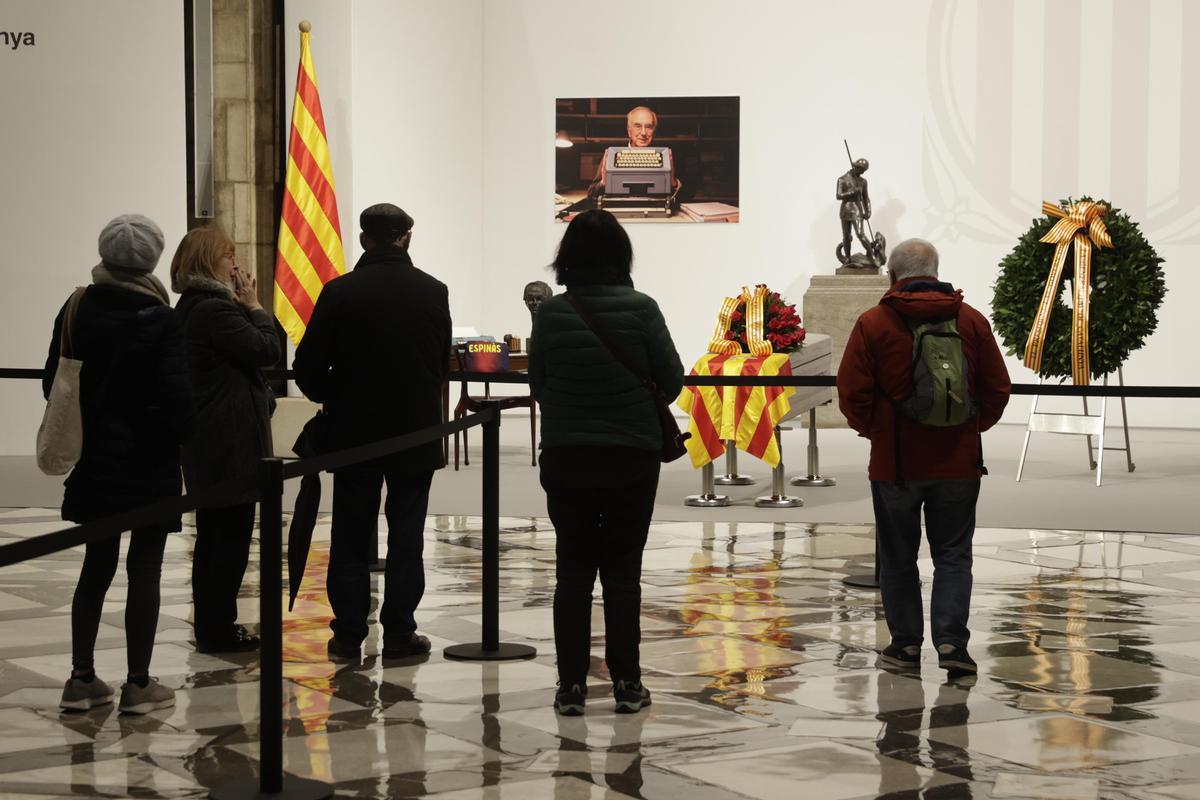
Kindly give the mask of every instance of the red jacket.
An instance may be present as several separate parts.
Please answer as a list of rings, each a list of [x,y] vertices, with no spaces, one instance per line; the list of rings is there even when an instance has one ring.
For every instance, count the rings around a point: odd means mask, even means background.
[[[896,412],[892,403],[912,395],[912,335],[901,314],[918,320],[956,318],[968,367],[968,383],[978,413],[961,426],[939,427],[920,424],[900,415],[900,442],[903,477],[910,480],[971,479],[981,476],[980,433],[992,427],[1000,419],[1011,392],[1011,383],[999,349],[985,317],[962,300],[962,292],[932,277],[908,278],[894,284],[877,306],[861,314],[850,336],[840,362],[837,378],[840,408],[852,428],[872,441],[868,474],[871,480],[896,481],[895,428]]]

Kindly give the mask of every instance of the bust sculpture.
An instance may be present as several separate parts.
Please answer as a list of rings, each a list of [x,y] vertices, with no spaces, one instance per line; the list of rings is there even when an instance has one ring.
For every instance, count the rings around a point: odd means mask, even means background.
[[[541,303],[554,294],[552,289],[548,284],[543,281],[534,281],[527,284],[524,289],[523,298],[523,302],[529,311],[531,318],[531,323]]]

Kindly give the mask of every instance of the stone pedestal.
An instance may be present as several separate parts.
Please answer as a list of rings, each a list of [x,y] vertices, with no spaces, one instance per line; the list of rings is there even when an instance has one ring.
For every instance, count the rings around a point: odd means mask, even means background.
[[[831,372],[835,375],[848,338],[859,316],[875,305],[891,285],[886,275],[816,275],[812,276],[809,289],[804,293],[802,319],[807,332],[827,334],[831,338],[832,360]],[[834,403],[817,408],[817,427],[846,427],[846,421],[837,408],[836,390],[834,390]]]

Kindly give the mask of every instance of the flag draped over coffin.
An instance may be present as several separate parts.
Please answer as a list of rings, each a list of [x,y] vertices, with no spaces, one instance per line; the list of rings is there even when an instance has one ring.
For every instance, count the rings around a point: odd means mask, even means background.
[[[676,402],[689,416],[688,430],[693,435],[685,442],[694,467],[702,467],[725,452],[724,441],[734,441],[736,447],[774,467],[780,462],[779,448],[774,436],[774,427],[790,409],[789,398],[795,394],[794,387],[686,386]],[[792,375],[788,354],[777,353],[764,357],[745,355],[706,354],[698,360],[691,371],[691,375],[750,376]]]

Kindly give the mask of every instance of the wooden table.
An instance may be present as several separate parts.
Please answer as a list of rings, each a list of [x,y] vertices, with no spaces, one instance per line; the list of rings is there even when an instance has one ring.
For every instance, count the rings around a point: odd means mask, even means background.
[[[528,353],[523,351],[518,353],[510,353],[508,359],[508,373],[526,373],[528,369]],[[442,419],[443,423],[450,421],[450,406],[449,402],[450,392],[450,381],[446,381],[443,385],[442,392]],[[443,443],[443,457],[449,463],[450,436],[446,436]],[[453,353],[449,357],[449,368],[452,373],[459,370],[458,360]],[[490,397],[490,385],[487,381],[483,381],[485,390],[485,397]]]

